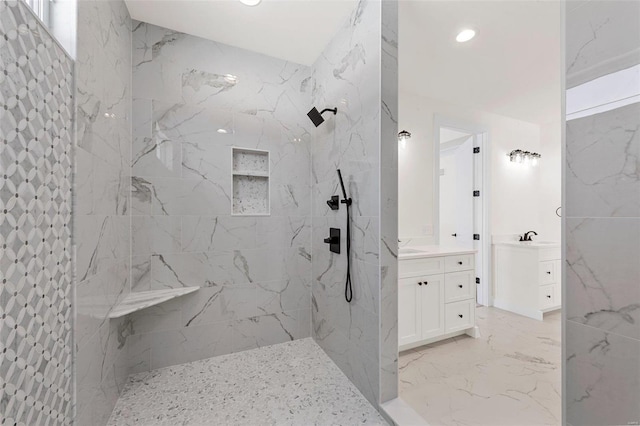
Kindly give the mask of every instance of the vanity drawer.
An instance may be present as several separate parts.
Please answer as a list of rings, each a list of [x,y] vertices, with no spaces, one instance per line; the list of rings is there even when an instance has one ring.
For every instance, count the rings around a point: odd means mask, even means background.
[[[474,316],[476,312],[474,308],[475,300],[468,300],[459,302],[449,303],[445,305],[445,333],[448,333],[462,330],[473,327],[475,320]]]
[[[557,282],[558,271],[557,270],[557,261],[544,261],[539,263],[539,279],[540,285],[544,285],[553,284]]]
[[[447,256],[445,262],[445,272],[454,272],[466,270],[470,270],[474,269],[474,254],[465,255]]]
[[[425,258],[401,260],[398,263],[398,273],[400,278],[428,275],[443,274],[445,269],[444,264],[444,257],[434,257],[432,258]]]
[[[539,287],[539,309],[543,310],[557,305],[556,298],[556,292],[555,285],[546,285]]]
[[[464,271],[462,272],[449,273],[445,275],[445,303],[454,302],[470,299],[475,299],[475,288],[476,286],[474,276],[474,271]]]

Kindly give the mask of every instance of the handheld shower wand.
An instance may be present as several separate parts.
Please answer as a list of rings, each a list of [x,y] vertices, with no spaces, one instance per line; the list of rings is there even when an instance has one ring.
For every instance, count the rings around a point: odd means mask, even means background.
[[[350,207],[352,203],[352,199],[348,197],[346,191],[340,169],[337,169],[337,171],[343,195],[343,200],[341,200],[341,203],[345,204],[347,209],[346,237],[347,261],[347,273],[345,285],[345,298],[348,303],[352,302],[353,294],[350,272],[350,247],[351,243],[350,234]]]

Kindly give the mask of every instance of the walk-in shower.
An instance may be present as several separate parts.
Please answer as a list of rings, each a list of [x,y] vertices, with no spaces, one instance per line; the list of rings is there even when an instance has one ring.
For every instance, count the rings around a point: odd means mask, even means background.
[[[387,3],[384,16],[380,0],[348,2],[292,1],[281,13],[310,27],[332,28],[316,46],[255,28],[270,19],[254,19],[271,6],[246,9],[238,2],[185,2],[170,12],[171,2],[114,0],[65,2],[0,0],[0,299],[0,423],[94,426],[137,424],[149,413],[152,424],[193,424],[217,414],[227,424],[287,423],[283,418],[295,418],[292,424],[348,422],[360,412],[383,424],[376,409],[395,392],[395,358],[380,353],[380,334],[394,325],[381,325],[382,277],[380,183],[392,164],[382,171],[381,132],[397,133],[396,125],[382,119],[394,99],[384,100],[382,73],[395,69],[395,58],[382,55],[394,50],[395,3]],[[218,368],[200,382],[204,389],[223,379],[239,395],[270,382],[275,398],[264,404],[250,404],[241,399],[221,404],[214,392],[201,399],[177,392],[169,369],[215,358]],[[279,384],[291,382],[277,369],[260,368],[268,351],[281,362],[302,362],[313,386],[290,394],[278,392]],[[47,30],[49,23],[31,14],[28,4],[54,5],[53,21],[74,27],[73,48],[67,55]],[[197,30],[198,20],[179,14],[199,7],[207,18],[205,28],[220,28],[223,22],[234,21],[225,38]],[[328,227],[343,230],[342,255],[330,253],[323,241]],[[349,393],[334,393],[335,381],[326,372],[328,358],[344,377]],[[291,43],[282,55],[258,42],[238,43],[248,28],[270,46]],[[134,388],[142,383],[155,401],[171,401],[155,411]],[[55,13],[58,2],[74,10],[64,19]],[[161,26],[152,24],[154,12],[172,18]],[[336,212],[326,207],[325,200],[339,193]],[[332,22],[325,24],[314,10],[330,11]],[[239,13],[231,19],[227,8],[237,3]],[[240,412],[251,405],[254,415],[250,420]],[[301,344],[302,358],[289,351]],[[330,393],[341,400],[339,404],[322,396]],[[152,377],[160,378],[161,385],[150,387]],[[245,373],[229,365],[246,365]]]

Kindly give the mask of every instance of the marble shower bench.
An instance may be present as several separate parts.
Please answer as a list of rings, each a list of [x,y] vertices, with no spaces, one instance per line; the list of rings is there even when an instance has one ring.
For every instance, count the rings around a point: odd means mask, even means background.
[[[133,292],[128,295],[112,309],[107,318],[114,319],[119,318],[132,313],[167,301],[196,291],[201,287],[184,287],[182,288],[159,290],[155,290],[140,292]]]

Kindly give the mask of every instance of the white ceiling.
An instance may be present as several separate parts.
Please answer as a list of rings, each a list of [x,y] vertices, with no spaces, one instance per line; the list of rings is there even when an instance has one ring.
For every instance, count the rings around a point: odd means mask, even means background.
[[[471,135],[468,133],[464,132],[454,129],[444,127],[440,127],[440,143],[446,143],[456,139],[465,138]]]
[[[237,0],[125,0],[132,18],[181,32],[265,54],[274,57],[306,65],[312,65],[357,4],[357,0],[264,0],[258,6],[252,7],[244,5]]]
[[[561,109],[561,22],[559,1],[400,1],[399,46],[400,90],[432,98],[540,124],[549,122],[560,117]],[[469,26],[477,31],[476,38],[466,43],[456,43],[455,37],[459,30]]]

